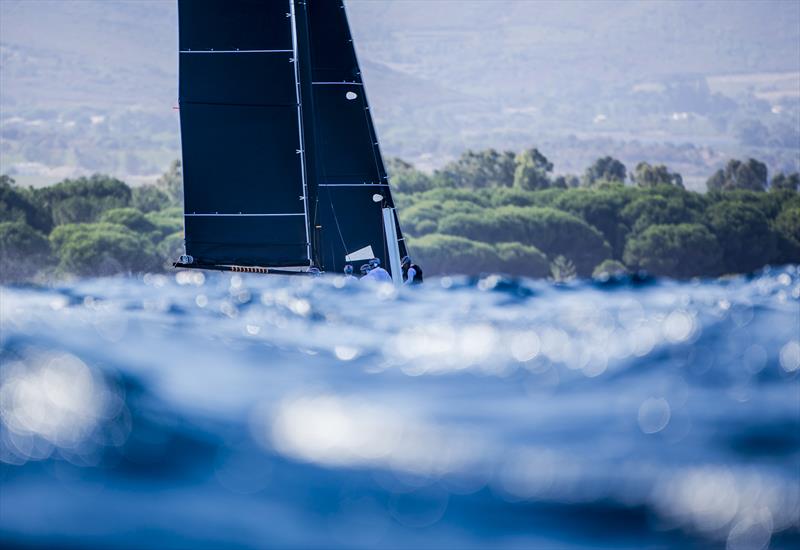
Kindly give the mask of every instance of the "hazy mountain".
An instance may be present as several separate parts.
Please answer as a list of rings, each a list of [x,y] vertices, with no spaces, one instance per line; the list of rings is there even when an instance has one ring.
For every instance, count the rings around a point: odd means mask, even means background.
[[[349,0],[348,10],[384,152],[435,167],[468,147],[522,148],[537,145],[555,161],[558,172],[578,171],[599,154],[614,154],[631,164],[639,160],[667,162],[698,182],[728,155],[756,154],[774,169],[797,169],[800,146],[800,3],[791,1],[757,2],[658,2],[451,0]],[[104,0],[34,1],[0,0],[0,168],[24,182],[42,182],[85,171],[108,171],[133,180],[151,178],[179,153],[176,105],[177,27],[176,4],[170,0]]]

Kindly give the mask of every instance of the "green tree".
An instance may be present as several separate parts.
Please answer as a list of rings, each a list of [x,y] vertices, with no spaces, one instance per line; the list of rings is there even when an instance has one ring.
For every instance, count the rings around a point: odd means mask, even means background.
[[[516,158],[516,166],[514,174],[514,180],[513,187],[528,190],[545,189],[551,186],[550,175],[553,169],[553,163],[548,160],[538,149],[534,148],[523,151]]]
[[[775,259],[776,263],[783,264],[793,263],[800,264],[800,206],[795,206],[789,205],[781,211],[774,221],[774,228],[777,234],[778,244],[778,253]]]
[[[433,188],[434,184],[433,180],[426,174],[418,170],[410,163],[395,157],[391,157],[387,159],[386,167],[390,177],[390,181],[393,191],[400,193],[419,193],[427,191]]]
[[[436,172],[434,176],[438,186],[474,189],[501,187],[511,187],[514,182],[514,175],[516,167],[516,154],[510,151],[499,152],[492,149],[477,152],[470,150],[462,154],[458,160],[447,165],[441,170]]]
[[[171,164],[167,171],[157,180],[156,187],[163,191],[169,198],[172,204],[183,205],[183,185],[182,166],[181,161],[176,159]]]
[[[162,240],[159,243],[156,248],[156,254],[164,267],[168,268],[185,252],[184,243],[184,236],[182,231],[178,231],[167,236]]]
[[[626,275],[628,274],[628,270],[625,265],[618,261],[609,259],[604,261],[597,265],[593,271],[592,276],[593,278],[606,279],[610,277]]]
[[[550,187],[552,188],[535,191],[528,191],[516,188],[507,189],[507,188],[496,189],[492,191],[489,197],[489,205],[494,206],[551,206],[565,193],[565,189]]]
[[[12,178],[3,174],[0,178],[0,218],[4,221],[23,221],[36,230],[46,233],[52,228],[52,220],[49,212],[36,201],[31,190],[18,188]]]
[[[88,178],[84,177],[73,180],[67,179],[53,186],[37,189],[34,193],[34,198],[38,203],[51,212],[52,218],[55,225],[70,223],[81,223],[95,221],[105,210],[130,206],[132,194],[131,189],[124,183],[118,179],[102,175],[96,174]]]
[[[796,172],[787,175],[781,172],[774,175],[771,182],[770,189],[776,191],[780,190],[797,191],[800,186],[800,173]]]
[[[611,248],[598,230],[574,215],[551,208],[506,206],[482,213],[448,215],[439,221],[439,232],[488,243],[517,242],[535,247],[551,258],[561,254],[573,261],[580,275],[590,275],[593,268],[601,261],[611,256]]]
[[[723,267],[727,273],[751,272],[770,262],[776,251],[776,236],[770,225],[769,219],[763,211],[752,205],[733,201],[722,201],[711,206],[706,212],[707,223],[716,237],[721,247],[723,255]]]
[[[157,227],[141,212],[134,208],[119,208],[107,211],[100,217],[100,221],[109,223],[122,225],[133,231],[141,234],[153,231]]]
[[[534,247],[525,245],[518,243],[498,243],[495,248],[499,259],[499,264],[492,270],[499,271],[513,275],[541,278],[546,277],[549,272],[549,263],[545,255],[540,251]]]
[[[508,205],[519,206],[532,206],[536,205],[536,194],[522,189],[514,188],[502,188],[494,191],[491,197],[492,205],[497,206],[504,206]]]
[[[641,162],[637,164],[634,172],[631,176],[634,183],[640,187],[654,187],[660,185],[674,185],[683,188],[683,183],[682,176],[677,173],[671,173],[665,165],[657,165],[653,166],[646,162]]]
[[[765,164],[755,159],[750,158],[745,162],[734,159],[729,160],[724,169],[717,170],[708,180],[706,184],[709,191],[720,191],[736,189],[743,189],[757,191],[762,191],[766,189],[767,185],[767,168]]]
[[[602,181],[611,182],[624,183],[626,179],[626,168],[624,164],[618,160],[608,156],[597,159],[586,171],[584,177],[585,184],[592,187]]]
[[[731,189],[733,190],[708,192],[704,195],[711,205],[721,202],[728,203],[743,203],[748,204],[762,211],[767,218],[774,219],[786,205],[793,204],[800,205],[800,195],[791,191],[781,190],[775,190],[769,193],[740,189]]]
[[[107,223],[91,223],[87,224],[67,224],[56,227],[50,235],[50,242],[59,260],[58,267],[61,272],[84,276],[105,276],[119,273],[148,271],[159,267],[159,261],[147,236],[136,233],[122,225]]]
[[[163,191],[159,188],[153,185],[143,185],[132,188],[132,206],[145,213],[157,211],[170,205],[170,197]]]
[[[183,215],[179,208],[174,208],[155,212],[151,212],[145,215],[148,222],[153,225],[154,229],[150,233],[151,237],[155,242],[159,242],[163,239],[172,234],[178,232],[182,235],[183,227]]]
[[[566,175],[560,175],[556,177],[553,181],[553,187],[562,188],[575,188],[580,187],[581,182],[579,177],[575,175],[568,174]]]
[[[640,232],[650,225],[676,224],[683,223],[699,223],[703,217],[703,210],[687,207],[686,203],[678,197],[667,197],[649,194],[640,196],[628,204],[621,212],[621,217],[628,226],[635,232]]]
[[[714,235],[705,226],[698,224],[676,224],[674,225],[653,225],[630,238],[626,245],[624,256],[625,264],[639,270],[644,270],[654,275],[681,278],[686,278],[694,276],[715,275],[719,273],[721,261],[721,249]]]
[[[436,234],[432,234],[413,239],[410,244],[415,260],[425,269],[425,273],[430,275],[443,274],[478,274],[484,272],[496,271],[500,261],[496,250],[490,245],[456,236]]]
[[[420,201],[411,206],[398,211],[401,225],[404,231],[411,235],[420,236],[426,233],[435,232],[437,227],[438,220],[443,216],[443,212],[439,203],[431,201]]]
[[[636,190],[622,186],[613,186],[606,188],[589,189],[583,188],[566,190],[551,204],[556,208],[576,215],[592,226],[600,230],[607,242],[612,246],[612,258],[621,259],[624,247],[625,240],[629,230],[623,221],[621,213],[630,200],[635,196]]]
[[[431,193],[424,194],[422,198],[407,208],[400,210],[400,221],[405,231],[414,236],[420,236],[424,234],[435,232],[438,226],[438,221],[446,215],[457,213],[477,213],[482,211],[482,206],[469,201],[460,200],[463,197],[449,198],[454,195],[447,193],[442,190],[442,192],[434,194],[443,197],[443,201],[432,198]]]
[[[45,236],[22,221],[12,221],[8,222],[0,222],[0,281],[5,283],[25,281],[29,279],[41,269],[48,266],[51,262],[49,242]]]
[[[489,206],[491,203],[490,196],[499,190],[456,189],[452,188],[443,188],[435,188],[429,191],[419,194],[417,198],[418,201],[429,201],[443,203],[446,201],[455,201],[468,202],[480,206]]]
[[[562,255],[558,255],[550,264],[550,272],[552,280],[559,283],[569,282],[577,277],[577,272],[574,263],[570,260]]]

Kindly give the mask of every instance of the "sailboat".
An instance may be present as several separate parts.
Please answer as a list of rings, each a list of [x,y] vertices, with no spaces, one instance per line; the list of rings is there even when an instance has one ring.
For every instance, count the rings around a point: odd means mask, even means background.
[[[276,274],[340,273],[347,263],[356,268],[373,258],[379,258],[397,286],[402,282],[400,259],[407,251],[398,221],[345,10],[343,0],[178,0],[179,28],[179,105],[183,161],[185,252],[175,267]]]

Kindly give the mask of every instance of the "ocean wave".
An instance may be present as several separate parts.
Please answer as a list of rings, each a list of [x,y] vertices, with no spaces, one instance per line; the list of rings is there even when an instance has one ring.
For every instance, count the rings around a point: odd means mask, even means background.
[[[612,547],[689,545],[758,548],[789,546],[800,542],[800,420],[797,410],[800,366],[800,269],[790,266],[745,277],[685,282],[620,279],[559,285],[497,276],[437,278],[413,290],[351,282],[339,277],[301,278],[180,271],[174,274],[80,280],[54,287],[3,287],[0,296],[0,397],[2,484],[1,540],[14,545],[262,547],[271,546]]]

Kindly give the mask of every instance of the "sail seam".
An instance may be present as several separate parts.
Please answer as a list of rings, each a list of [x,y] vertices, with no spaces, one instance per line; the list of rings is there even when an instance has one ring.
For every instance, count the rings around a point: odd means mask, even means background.
[[[278,216],[305,216],[304,212],[299,213],[187,213],[183,216],[205,217],[214,216],[226,217],[251,216],[255,217]]]
[[[223,102],[211,102],[183,100],[180,104],[185,105],[203,105],[224,106],[247,107],[297,107],[296,103],[261,104],[257,103],[245,103]]]
[[[180,54],[204,54],[227,53],[293,53],[294,50],[278,49],[276,50],[180,50]]]
[[[388,184],[364,183],[357,184],[319,184],[319,187],[389,187]]]
[[[247,243],[247,247],[258,248],[266,248],[278,246],[285,247],[291,247],[304,246],[308,244],[304,242],[287,242],[265,241],[257,243]],[[214,245],[218,248],[231,245],[230,241],[212,241],[197,239],[187,239],[187,242],[194,244],[199,244]]]

